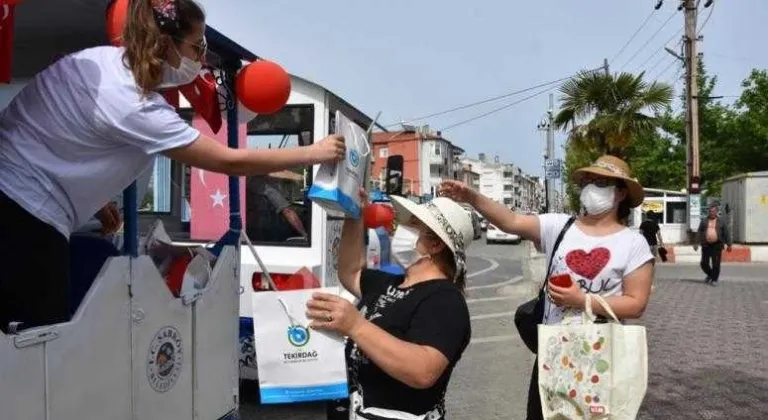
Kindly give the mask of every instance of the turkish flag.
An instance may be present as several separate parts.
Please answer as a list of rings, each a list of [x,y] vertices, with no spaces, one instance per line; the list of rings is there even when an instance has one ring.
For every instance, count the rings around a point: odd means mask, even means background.
[[[0,83],[10,83],[11,79],[12,65],[13,42],[14,20],[14,12],[15,6],[7,4],[0,4]]]
[[[192,168],[190,183],[190,237],[194,240],[218,240],[229,228],[229,190],[228,179],[226,175],[207,171],[197,168]],[[212,138],[227,148],[228,140],[225,121],[222,125],[224,129],[215,134],[202,116],[194,116],[192,123],[193,127],[197,128],[202,134]],[[240,178],[240,214],[245,216],[245,185],[244,178]],[[238,128],[239,147],[244,148],[247,141],[246,124],[241,124]]]
[[[180,91],[188,101],[197,114],[201,116],[208,124],[214,134],[218,133],[222,125],[222,119],[215,79],[214,75],[210,71],[206,71],[195,79],[193,83],[180,87]]]

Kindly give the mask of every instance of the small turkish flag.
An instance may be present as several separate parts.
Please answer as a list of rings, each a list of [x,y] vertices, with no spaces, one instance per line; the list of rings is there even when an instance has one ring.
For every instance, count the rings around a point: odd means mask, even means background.
[[[10,83],[11,79],[12,67],[13,40],[14,22],[14,12],[15,6],[7,4],[0,4],[0,83]]]

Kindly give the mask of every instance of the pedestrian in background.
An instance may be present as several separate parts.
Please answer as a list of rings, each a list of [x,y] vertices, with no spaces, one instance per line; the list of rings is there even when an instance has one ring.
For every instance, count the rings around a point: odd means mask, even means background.
[[[581,314],[585,308],[586,294],[601,294],[619,319],[636,319],[641,317],[648,303],[654,271],[653,259],[647,243],[641,235],[625,226],[631,209],[641,204],[644,198],[644,188],[629,175],[629,167],[622,159],[605,155],[589,166],[576,170],[571,180],[580,187],[581,208],[577,219],[567,214],[551,214],[533,215],[517,214],[459,181],[446,181],[440,186],[441,195],[470,204],[490,222],[503,231],[514,234],[538,244],[549,260],[548,277],[545,281],[547,298],[537,324],[564,325],[581,322]],[[543,420],[539,391],[537,362],[531,375],[526,420]],[[601,317],[610,316],[603,307],[592,300],[593,313]],[[570,285],[555,285],[550,279],[564,276],[571,278]]]
[[[706,275],[705,282],[713,286],[717,286],[719,282],[723,245],[727,243],[727,252],[731,252],[732,245],[730,236],[726,221],[719,218],[719,210],[718,205],[714,204],[709,207],[708,217],[700,222],[697,234],[697,244],[694,244],[694,250],[698,251],[698,244],[700,244],[702,249],[700,266]]]
[[[647,241],[650,250],[655,259],[658,259],[659,255],[659,248],[663,248],[664,246],[660,228],[655,218],[656,214],[652,211],[645,212],[645,220],[640,224],[639,228],[640,232]]]

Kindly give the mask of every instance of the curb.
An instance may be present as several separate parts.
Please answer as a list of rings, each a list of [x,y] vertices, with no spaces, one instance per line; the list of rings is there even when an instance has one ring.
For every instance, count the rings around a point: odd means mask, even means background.
[[[768,262],[768,246],[760,246],[734,245],[730,253],[723,249],[721,263],[739,263],[762,262]],[[667,263],[698,263],[701,258],[701,247],[695,252],[692,246],[675,246],[673,247],[667,247],[668,254],[667,255],[668,259]]]

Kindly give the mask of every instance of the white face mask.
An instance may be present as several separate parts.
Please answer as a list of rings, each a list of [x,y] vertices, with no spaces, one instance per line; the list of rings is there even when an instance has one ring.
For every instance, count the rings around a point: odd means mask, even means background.
[[[183,86],[192,83],[202,70],[202,62],[196,61],[181,55],[175,47],[174,50],[181,60],[178,68],[174,68],[165,62],[164,67],[163,81],[159,87],[160,88],[169,88]]]
[[[406,270],[427,256],[420,254],[416,249],[416,245],[420,234],[419,230],[412,227],[400,225],[393,236],[391,244],[391,253],[396,262]]]
[[[586,214],[589,215],[599,215],[610,211],[614,206],[614,202],[616,190],[616,186],[599,187],[593,184],[587,184],[582,190],[580,196],[581,203]]]

